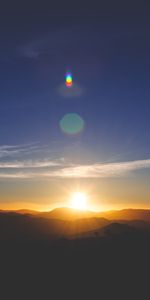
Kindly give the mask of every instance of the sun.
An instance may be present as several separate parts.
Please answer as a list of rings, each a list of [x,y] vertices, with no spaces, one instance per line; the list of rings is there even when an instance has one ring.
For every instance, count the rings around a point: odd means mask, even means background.
[[[71,199],[71,207],[75,209],[82,210],[87,210],[87,197],[84,193],[80,192],[75,192],[77,193],[74,193]]]

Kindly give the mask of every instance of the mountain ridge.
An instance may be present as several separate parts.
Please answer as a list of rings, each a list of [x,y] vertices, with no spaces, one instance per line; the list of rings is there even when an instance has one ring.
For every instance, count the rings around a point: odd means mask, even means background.
[[[26,210],[12,211],[0,211],[0,238],[9,239],[9,238],[22,239],[26,238],[35,239],[42,239],[44,238],[48,240],[59,238],[74,238],[88,236],[96,237],[101,236],[107,236],[108,232],[113,236],[117,231],[117,234],[124,234],[124,227],[128,234],[135,230],[135,229],[140,232],[150,232],[150,210],[125,210],[124,214],[124,210],[112,212],[100,213],[77,211],[73,209],[69,208],[58,208],[50,212],[39,212],[32,214],[31,211]]]
[[[48,211],[40,211],[24,209],[16,210],[0,210],[0,213],[16,213],[24,215],[24,214],[31,215],[40,216],[46,218],[52,219],[73,220],[87,218],[94,218],[92,217],[101,218],[105,218],[109,220],[143,220],[150,221],[150,209],[136,209],[132,208],[119,210],[101,211],[96,212],[92,211],[76,210],[72,208],[68,207],[61,207]]]

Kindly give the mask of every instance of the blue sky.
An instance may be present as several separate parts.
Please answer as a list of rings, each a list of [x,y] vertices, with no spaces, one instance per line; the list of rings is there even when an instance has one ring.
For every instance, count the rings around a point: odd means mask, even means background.
[[[82,189],[87,189],[89,179],[92,178],[92,189],[94,189],[92,200],[96,206],[104,206],[116,207],[120,200],[125,206],[140,205],[149,205],[150,151],[149,131],[150,127],[150,90],[149,86],[150,70],[150,44],[149,31],[150,21],[147,7],[143,4],[135,6],[132,2],[121,5],[101,2],[98,7],[79,7],[69,8],[61,4],[53,6],[49,3],[44,1],[36,5],[31,1],[29,5],[25,2],[20,5],[14,3],[13,7],[4,5],[1,11],[1,19],[0,78],[1,85],[0,94],[0,169],[1,204],[20,202],[21,207],[30,200],[33,204],[54,206],[58,201],[60,205],[65,203],[66,196],[62,191],[62,184],[73,191],[75,184],[80,184]],[[70,113],[78,114],[84,121],[84,128],[79,133],[72,135],[63,132],[60,126],[60,122],[65,115]],[[65,84],[65,75],[68,69],[73,75],[73,87],[69,94]],[[43,191],[37,198],[41,186]]]

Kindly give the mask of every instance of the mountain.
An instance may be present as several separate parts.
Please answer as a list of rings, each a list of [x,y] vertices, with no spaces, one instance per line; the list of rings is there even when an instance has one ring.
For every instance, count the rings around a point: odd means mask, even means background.
[[[136,220],[150,221],[150,210],[142,209],[128,209],[109,211],[101,212],[97,212],[87,211],[77,210],[67,207],[62,207],[54,209],[48,212],[41,212],[30,210],[23,209],[21,210],[16,211],[17,213],[22,214],[33,215],[50,219],[69,220],[89,219],[90,218],[104,218],[111,221],[114,220],[125,220],[129,221]],[[4,212],[6,211],[2,211],[0,212]]]
[[[80,236],[85,232],[99,229],[109,224],[109,221],[103,218],[88,218],[69,220],[64,220],[52,218],[47,218],[49,217],[39,215],[35,215],[23,214],[15,212],[7,212],[3,213],[0,213],[0,238],[9,239],[24,239],[29,238],[36,239],[49,239],[47,240],[58,238],[70,237],[75,235]]]
[[[23,209],[15,211],[10,211],[0,210],[0,213],[16,213],[24,215],[28,215],[37,216],[44,218],[50,219],[69,220],[71,221],[76,220],[82,219],[99,218],[103,218],[111,221],[116,220],[121,220],[128,221],[139,220],[146,221],[150,222],[150,210],[148,209],[127,209],[110,211],[100,212],[87,211],[77,210],[67,207],[59,207],[61,208],[56,208],[53,210],[46,212],[39,212],[39,211]]]
[[[60,207],[62,208],[57,208],[49,212],[44,212],[39,214],[40,216],[52,219],[69,220],[74,220],[87,218],[91,218],[96,216],[96,214],[94,212],[74,209],[67,207]]]
[[[20,214],[24,214],[33,215],[37,215],[41,212],[38,211],[25,209],[21,209],[16,211],[14,211]]]
[[[150,250],[150,221],[124,220],[110,220],[100,217],[92,217],[80,219],[68,220],[64,220],[54,219],[60,215],[61,217],[64,210],[55,210],[54,218],[50,218],[48,213],[40,213],[32,215],[28,211],[14,212],[0,212],[0,243],[1,265],[0,271],[2,279],[6,280],[5,289],[3,299],[11,299],[6,294],[9,285],[11,293],[15,285],[18,292],[18,300],[21,294],[26,292],[26,298],[33,290],[34,296],[31,298],[35,299],[35,294],[38,286],[42,287],[40,295],[43,299],[43,291],[47,291],[44,295],[44,300],[48,296],[53,299],[61,299],[64,286],[68,293],[68,300],[75,290],[78,282],[78,288],[76,298],[78,298],[81,288],[83,288],[83,299],[88,299],[89,294],[93,298],[93,290],[95,293],[93,300],[104,295],[105,299],[109,299],[114,287],[119,293],[119,297],[115,298],[116,292],[111,299],[120,299],[120,287],[123,292],[127,290],[127,299],[131,292],[131,286],[134,290],[133,299],[138,299],[138,294],[135,298],[135,292],[141,284],[142,280],[149,288],[149,279],[146,274],[149,272],[150,262],[149,256]],[[143,295],[143,287],[140,295]],[[88,287],[92,287],[90,293]],[[107,289],[109,292],[106,297]],[[61,293],[56,294],[57,291]]]
[[[127,210],[117,211],[102,213],[98,213],[86,211],[82,211],[76,210],[69,208],[58,208],[54,210],[49,212],[37,212],[28,210],[10,211],[12,212],[2,211],[0,213],[0,239],[16,239],[20,240],[31,239],[35,239],[42,240],[40,239],[52,240],[60,238],[75,238],[96,237],[100,237],[104,236],[108,237],[118,235],[134,232],[135,230],[141,232],[150,232],[150,216],[149,218],[150,211],[140,210]]]
[[[97,216],[102,217],[104,217],[110,220],[137,220],[150,221],[150,210],[140,209],[122,209],[124,210],[113,211],[103,212],[98,213]]]
[[[101,234],[107,236],[111,237],[116,236],[123,236],[121,235],[125,236],[126,234],[135,233],[137,231],[134,227],[129,224],[119,223],[115,222],[113,223],[112,223],[106,226],[101,230]]]
[[[96,228],[88,231],[82,232],[82,233],[81,237],[84,238],[91,237],[95,237],[99,238],[104,237],[117,237],[121,236],[125,237],[127,235],[134,234],[138,232],[140,233],[147,232],[145,233],[149,232],[150,234],[150,224],[149,222],[137,221],[136,220],[134,224],[134,221],[129,222],[127,221],[112,222],[107,220],[106,224],[103,224],[100,228],[100,226]],[[74,237],[74,238],[78,236],[77,232]]]

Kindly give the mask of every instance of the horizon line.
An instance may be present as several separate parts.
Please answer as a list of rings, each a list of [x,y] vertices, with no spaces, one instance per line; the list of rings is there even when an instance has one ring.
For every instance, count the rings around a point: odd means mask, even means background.
[[[42,210],[26,208],[14,209],[1,209],[0,207],[0,212],[16,212],[16,213],[18,212],[25,211],[41,213],[46,213],[51,212],[57,209],[69,209],[73,211],[84,213],[97,213],[113,212],[117,211],[132,210],[141,210],[146,211],[150,210],[150,207],[145,208],[137,207],[138,208],[130,207],[118,209],[117,208],[115,209],[98,210],[83,210],[77,209],[67,206],[58,206],[60,207],[56,207],[52,209],[46,210]]]

